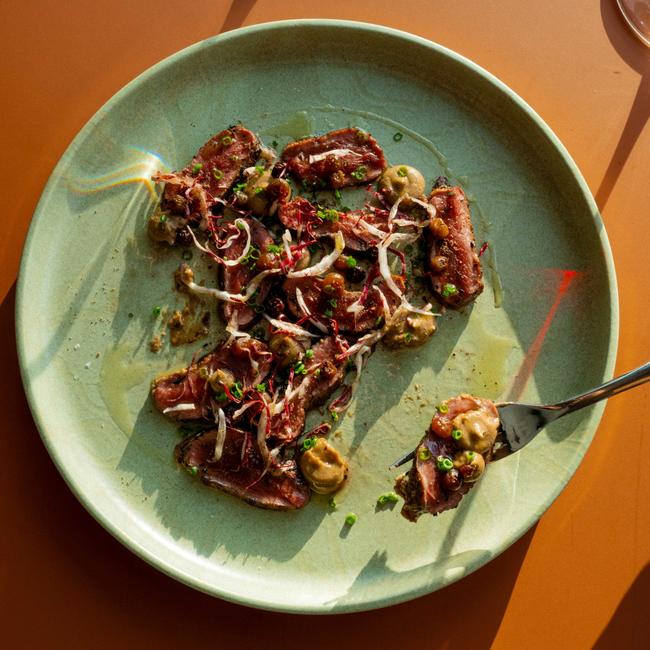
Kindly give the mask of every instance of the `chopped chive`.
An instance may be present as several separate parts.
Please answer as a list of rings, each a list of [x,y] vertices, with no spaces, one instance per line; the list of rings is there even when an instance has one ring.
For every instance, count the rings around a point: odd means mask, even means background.
[[[330,497],[328,501],[328,506],[332,509],[336,509],[337,505],[334,497]]]
[[[448,404],[442,403],[436,406],[436,410],[440,413],[447,413],[449,410]]]
[[[356,514],[351,512],[346,515],[345,519],[345,523],[347,526],[351,526],[355,524],[358,518]]]
[[[339,420],[339,414],[335,411],[330,411],[330,415],[331,419],[335,422]]]
[[[419,450],[418,454],[418,458],[423,461],[429,460],[430,459],[432,455],[430,451],[427,447],[424,447]]]
[[[231,136],[227,135],[226,135],[222,137],[221,142],[223,145],[227,146],[233,143],[235,141],[234,140]]]
[[[224,390],[220,390],[215,392],[215,400],[220,401],[224,401],[227,399],[227,395]]]
[[[307,370],[302,361],[299,361],[295,363],[293,367],[296,374],[304,375],[307,374]]]
[[[397,174],[400,177],[406,177],[408,173],[408,171],[406,167],[403,166],[398,169]]]
[[[182,254],[182,258],[187,261],[191,260],[193,256],[193,254],[191,250],[184,250]]]
[[[396,132],[393,136],[393,140],[396,142],[398,142],[402,140],[403,136],[404,135],[400,132]]]
[[[159,220],[160,223],[162,223],[166,222],[167,219],[167,215],[165,214],[161,214]]]
[[[235,399],[241,399],[243,396],[242,384],[238,381],[235,381],[231,388],[230,386],[230,391],[232,395]]]
[[[271,143],[271,147],[275,149],[278,145],[278,142],[275,140],[274,139]]]
[[[452,438],[455,440],[459,440],[462,436],[462,431],[458,429],[453,429],[451,433]]]
[[[332,318],[333,316],[333,312],[331,309],[327,309],[324,311],[324,315],[329,318]]]
[[[161,313],[161,311],[162,311],[160,306],[155,306],[152,311],[154,317],[158,317]]]
[[[377,500],[377,505],[382,506],[388,503],[396,503],[398,500],[398,496],[394,492],[391,492],[380,495]]]
[[[340,201],[342,200],[342,196],[340,191],[337,187],[334,192],[335,199],[338,201]]]
[[[363,180],[367,171],[367,169],[365,166],[361,165],[362,166],[358,166],[355,170],[351,172],[351,176],[357,180]]]
[[[330,221],[334,223],[339,222],[339,214],[337,210],[331,209],[318,209],[316,212],[317,219],[318,218],[325,221]]]
[[[241,182],[234,185],[233,190],[235,192],[241,192],[245,189],[246,185],[246,182]]]
[[[217,168],[214,168],[212,173],[213,173],[214,178],[217,180],[219,180],[223,178],[223,172]]]
[[[330,306],[336,308],[338,304],[336,299],[330,299],[328,302]]]
[[[195,174],[196,174],[202,169],[203,165],[202,163],[197,163],[193,165],[192,169],[192,173]]]
[[[375,326],[378,327],[382,325],[384,320],[384,318],[383,316],[379,316],[376,320],[375,322]]]
[[[282,247],[274,244],[272,244],[267,246],[267,252],[273,254],[280,254],[282,251]]]
[[[305,452],[312,448],[317,444],[318,439],[316,436],[312,436],[307,438],[302,442],[301,448],[301,452]]]
[[[313,374],[316,378],[320,377],[321,371],[321,370],[322,369],[318,368],[314,370]]]
[[[198,468],[195,466],[193,466],[187,469],[192,476],[196,476],[198,473]]]
[[[450,283],[446,283],[448,284],[445,284],[440,294],[444,297],[449,297],[454,295],[458,293],[458,290],[455,284]]]
[[[255,168],[255,172],[256,170],[257,174],[261,174],[265,171],[265,167],[262,165],[256,165]]]
[[[467,451],[466,454],[466,458],[471,462],[474,458],[475,453],[472,451]]]
[[[266,390],[266,384],[267,383],[263,382],[256,385],[256,390],[259,392],[265,392]]]
[[[357,266],[357,260],[352,256],[347,256],[346,261],[346,265],[351,268],[353,268]]]
[[[404,342],[408,343],[412,341],[413,337],[411,333],[410,332],[406,332],[403,338]]]
[[[305,357],[308,359],[312,359],[314,355],[314,353],[313,349],[307,349],[305,353]]]
[[[207,379],[209,377],[209,373],[208,369],[204,366],[200,367],[198,372],[199,376],[203,379]]]
[[[450,471],[453,467],[453,463],[451,459],[445,456],[438,456],[436,460],[436,465],[438,470],[445,472]]]

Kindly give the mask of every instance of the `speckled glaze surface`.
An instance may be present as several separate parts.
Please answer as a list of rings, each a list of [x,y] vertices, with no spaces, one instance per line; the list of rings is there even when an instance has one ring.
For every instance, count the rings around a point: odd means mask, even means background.
[[[438,401],[463,391],[497,399],[518,396],[527,401],[551,401],[569,396],[612,375],[618,327],[616,288],[609,246],[596,206],[567,152],[534,112],[495,78],[455,53],[411,35],[372,25],[331,21],[291,21],[238,30],[190,47],[145,72],[108,102],[73,141],[48,182],[32,223],[20,272],[17,313],[17,340],[25,389],[44,442],[71,489],[105,528],[149,563],[197,589],[250,606],[297,612],[343,612],[394,604],[440,588],[488,562],[532,526],[573,474],[596,430],[602,405],[556,422],[521,453],[494,464],[457,510],[411,525],[394,509],[375,509],[377,496],[393,488],[389,463],[419,440]],[[392,164],[409,163],[420,168],[429,182],[444,172],[464,186],[470,198],[478,242],[490,242],[485,258],[487,289],[471,309],[439,318],[439,333],[421,349],[394,353],[379,348],[371,359],[352,410],[338,425],[335,441],[350,459],[351,477],[334,511],[318,496],[303,510],[289,513],[265,512],[203,487],[176,468],[171,454],[179,437],[175,427],[154,411],[148,395],[152,376],[183,365],[205,341],[179,349],[166,344],[158,355],[149,351],[149,341],[164,325],[151,311],[156,304],[171,309],[183,303],[173,292],[171,275],[181,259],[177,251],[152,251],[144,228],[156,196],[148,178],[155,169],[180,168],[209,136],[237,120],[280,146],[299,135],[352,125],[372,131]],[[353,528],[343,526],[348,511],[359,515]]]

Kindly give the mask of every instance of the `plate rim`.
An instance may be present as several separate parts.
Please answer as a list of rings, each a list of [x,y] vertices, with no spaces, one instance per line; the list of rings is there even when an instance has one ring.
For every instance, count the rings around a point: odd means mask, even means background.
[[[37,398],[32,389],[26,366],[27,342],[22,335],[23,312],[27,303],[25,274],[34,234],[60,171],[75,154],[79,144],[110,109],[145,80],[195,52],[219,43],[277,29],[328,28],[344,28],[380,34],[421,45],[469,69],[505,95],[531,119],[558,153],[575,181],[590,210],[602,251],[610,296],[610,331],[604,373],[605,377],[611,377],[615,367],[619,335],[619,300],[616,274],[612,251],[602,217],[592,194],[577,165],[564,145],[542,118],[525,100],[497,77],[470,59],[449,48],[429,39],[398,29],[368,22],[333,19],[296,19],[265,22],[236,29],[201,40],[175,52],[147,68],[119,89],[84,124],[67,147],[50,174],[32,216],[22,252],[16,288],[15,327],[20,376],[34,422],[49,455],[66,484],[85,509],[101,526],[124,546],[157,570],[186,585],[209,595],[242,605],[265,610],[298,614],[332,614],[365,611],[402,603],[438,590],[467,576],[502,553],[524,535],[556,500],[582,461],[600,424],[606,403],[597,404],[592,412],[593,431],[582,436],[586,444],[583,452],[567,465],[566,479],[558,482],[557,487],[539,512],[531,514],[524,524],[505,541],[493,547],[490,557],[468,563],[462,574],[445,577],[433,584],[429,583],[402,593],[328,608],[322,605],[278,603],[252,595],[233,593],[188,573],[164,560],[110,520],[85,492],[65,465],[49,432],[47,423],[39,409]]]

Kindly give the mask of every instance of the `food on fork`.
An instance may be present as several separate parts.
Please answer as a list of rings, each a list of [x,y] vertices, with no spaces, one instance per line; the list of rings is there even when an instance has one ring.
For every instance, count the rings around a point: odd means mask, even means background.
[[[463,497],[485,471],[486,463],[490,461],[499,426],[499,416],[493,401],[462,394],[438,404],[429,429],[417,447],[411,468],[396,479],[395,490],[405,501],[400,513],[407,519],[414,522],[423,514],[428,513],[433,515],[457,507]]]

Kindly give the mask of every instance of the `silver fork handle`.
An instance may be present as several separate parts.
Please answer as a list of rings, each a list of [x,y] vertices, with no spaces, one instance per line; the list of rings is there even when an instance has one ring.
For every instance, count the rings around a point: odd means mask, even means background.
[[[573,412],[642,384],[650,380],[650,361],[643,365],[609,381],[598,387],[569,399],[556,404],[552,407],[562,411],[561,415]]]

